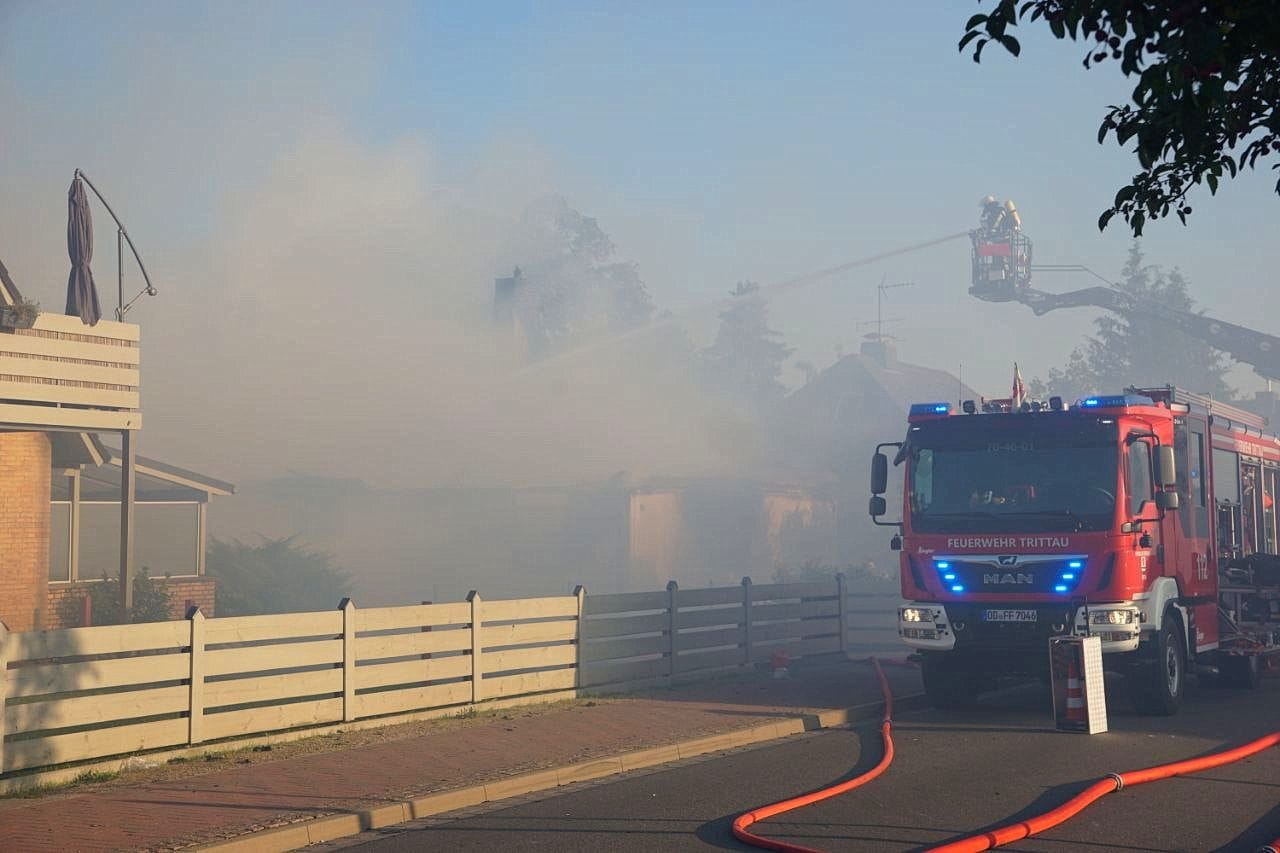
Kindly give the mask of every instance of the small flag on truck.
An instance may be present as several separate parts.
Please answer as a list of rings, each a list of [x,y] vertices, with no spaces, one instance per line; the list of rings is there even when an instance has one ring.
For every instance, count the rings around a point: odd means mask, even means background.
[[[1016,362],[1014,364],[1014,374],[1011,398],[1011,409],[1015,412],[1020,410],[1027,394],[1027,388]]]

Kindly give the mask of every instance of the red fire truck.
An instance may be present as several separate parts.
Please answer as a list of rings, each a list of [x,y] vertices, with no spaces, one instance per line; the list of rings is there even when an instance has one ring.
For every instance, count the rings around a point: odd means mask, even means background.
[[[870,513],[878,524],[898,527],[890,545],[901,552],[900,637],[920,655],[926,692],[937,707],[963,706],[1007,676],[1046,675],[1049,637],[1090,633],[1099,637],[1108,669],[1123,672],[1138,712],[1167,715],[1179,710],[1188,672],[1213,676],[1222,686],[1254,687],[1280,646],[1280,557],[1275,500],[1280,491],[1280,439],[1265,433],[1263,418],[1171,386],[1082,399],[1070,404],[1055,396],[1046,402],[966,401],[956,411],[945,402],[912,405],[905,440],[878,445],[872,464]],[[885,521],[890,449],[903,474],[902,519]]]

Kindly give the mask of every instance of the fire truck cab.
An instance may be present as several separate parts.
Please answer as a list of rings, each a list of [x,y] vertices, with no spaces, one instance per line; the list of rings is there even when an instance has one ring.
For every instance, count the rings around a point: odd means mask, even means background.
[[[1178,389],[1166,386],[1086,398],[1069,405],[1058,397],[1013,407],[1011,400],[965,401],[957,412],[947,402],[912,405],[905,440],[881,444],[873,458],[870,511],[876,524],[899,527],[891,545],[901,551],[899,637],[920,655],[926,692],[938,707],[965,705],[1007,676],[1046,675],[1050,636],[1090,634],[1100,637],[1107,668],[1125,673],[1134,706],[1143,713],[1172,715],[1181,705],[1187,673],[1195,668],[1214,673],[1224,685],[1256,687],[1261,670],[1280,644],[1280,553],[1274,500],[1280,487],[1280,440],[1265,433],[1260,417]],[[902,473],[901,520],[887,522],[888,447]]]

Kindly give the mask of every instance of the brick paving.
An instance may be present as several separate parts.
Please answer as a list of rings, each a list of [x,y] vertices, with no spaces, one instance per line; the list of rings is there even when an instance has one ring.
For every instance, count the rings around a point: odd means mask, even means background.
[[[754,726],[776,718],[879,701],[879,689],[869,666],[840,662],[799,668],[789,680],[772,680],[767,673],[753,673],[628,696],[544,709],[514,708],[465,727],[227,769],[223,767],[171,781],[105,787],[85,793],[0,802],[0,849],[18,851],[172,850],[317,816],[365,808],[435,792],[467,787],[512,775]],[[918,692],[918,674],[909,670],[887,671],[896,695]]]

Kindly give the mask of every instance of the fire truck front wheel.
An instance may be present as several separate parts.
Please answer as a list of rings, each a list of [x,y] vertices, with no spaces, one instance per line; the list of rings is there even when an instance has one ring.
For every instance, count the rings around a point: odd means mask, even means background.
[[[926,655],[921,664],[924,689],[929,703],[937,709],[953,709],[973,707],[982,689],[980,681],[973,669],[960,660],[948,655]]]
[[[1171,609],[1164,614],[1160,629],[1149,643],[1144,643],[1139,652],[1140,658],[1130,675],[1131,698],[1135,710],[1141,714],[1157,716],[1172,716],[1179,710],[1185,690],[1186,654],[1182,628],[1175,611]]]

